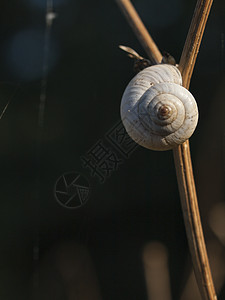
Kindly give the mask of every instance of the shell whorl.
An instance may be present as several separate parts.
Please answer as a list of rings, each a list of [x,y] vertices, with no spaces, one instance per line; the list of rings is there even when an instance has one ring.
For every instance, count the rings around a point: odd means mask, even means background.
[[[198,116],[198,110],[196,102],[194,98],[189,91],[182,86],[182,77],[177,67],[170,65],[162,64],[152,66],[145,69],[136,75],[130,82],[126,88],[123,95],[121,105],[121,118],[127,132],[132,139],[139,144],[149,149],[162,151],[171,149],[177,145],[181,144],[191,136],[197,126]]]

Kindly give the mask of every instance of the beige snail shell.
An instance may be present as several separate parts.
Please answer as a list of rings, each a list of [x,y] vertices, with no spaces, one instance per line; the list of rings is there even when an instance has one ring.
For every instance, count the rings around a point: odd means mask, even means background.
[[[165,64],[159,64],[147,68],[137,74],[130,82],[126,88],[123,95],[121,105],[121,118],[126,130],[129,135],[135,142],[148,149],[162,151],[171,149],[187,140],[193,133],[197,125],[198,119],[198,110],[196,102],[194,98],[190,92],[182,86],[182,77],[177,67]]]

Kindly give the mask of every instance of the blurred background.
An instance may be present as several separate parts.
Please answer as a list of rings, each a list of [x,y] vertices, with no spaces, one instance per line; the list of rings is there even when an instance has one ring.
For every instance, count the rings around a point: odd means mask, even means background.
[[[124,154],[118,146],[115,135],[121,132],[120,115],[120,103],[122,94],[127,84],[134,75],[133,62],[117,46],[122,44],[134,48],[142,57],[146,55],[114,1],[53,0],[46,28],[46,0],[2,0],[0,12],[0,112],[9,104],[0,122],[1,157],[0,188],[1,209],[0,226],[1,237],[0,258],[0,298],[4,300],[19,299],[103,300],[148,299],[154,300],[187,299],[200,300],[193,276],[177,186],[172,151],[156,152],[129,144]],[[224,39],[225,29],[225,1],[216,0],[211,11],[193,75],[190,88],[198,103],[200,114],[198,127],[190,141],[201,216],[214,278],[219,299],[225,299],[225,208],[224,196],[225,146],[225,60]],[[136,0],[132,1],[161,51],[167,51],[179,61],[196,1],[180,0]],[[84,162],[103,150],[111,154],[110,170],[92,160],[92,166]],[[67,202],[57,190],[73,195],[78,186],[79,192],[74,203]],[[79,182],[69,193],[65,188],[65,177],[69,186],[76,177]],[[46,100],[44,110],[39,107]]]

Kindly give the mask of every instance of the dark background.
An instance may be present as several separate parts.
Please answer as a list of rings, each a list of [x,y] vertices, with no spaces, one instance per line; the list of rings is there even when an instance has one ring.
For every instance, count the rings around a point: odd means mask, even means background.
[[[45,24],[46,2],[39,0],[1,1],[0,10],[0,104],[1,112],[10,99],[8,108],[0,121],[0,158],[1,164],[0,181],[1,217],[0,296],[1,300],[22,299],[78,299],[66,296],[64,284],[60,293],[53,297],[51,290],[57,289],[63,280],[57,267],[57,260],[49,263],[59,247],[84,247],[94,266],[102,299],[147,299],[142,258],[142,251],[145,244],[157,240],[163,244],[168,250],[170,278],[173,299],[180,299],[191,266],[176,180],[172,151],[156,152],[139,147],[127,159],[123,158],[123,163],[107,179],[104,184],[100,184],[98,178],[91,176],[90,170],[83,167],[80,159],[98,140],[105,139],[105,135],[120,119],[120,103],[122,94],[128,82],[134,75],[132,61],[118,48],[119,44],[130,46],[143,56],[147,56],[114,1],[84,1],[62,0],[54,1],[54,11],[57,15],[51,27],[48,57],[48,71],[44,125],[42,129],[38,126],[38,118],[46,31]],[[192,156],[200,208],[206,239],[221,244],[210,229],[208,218],[214,205],[224,200],[225,125],[224,92],[225,84],[224,59],[225,1],[214,1],[195,68],[190,88],[198,103],[200,114],[198,127],[191,140]],[[172,54],[178,63],[180,57],[196,1],[164,0],[157,1],[135,0],[134,4],[159,48]],[[67,209],[58,204],[54,196],[54,186],[57,179],[68,171],[79,172],[87,178],[92,188],[88,202],[79,209]],[[221,284],[219,300],[224,298],[224,289]]]

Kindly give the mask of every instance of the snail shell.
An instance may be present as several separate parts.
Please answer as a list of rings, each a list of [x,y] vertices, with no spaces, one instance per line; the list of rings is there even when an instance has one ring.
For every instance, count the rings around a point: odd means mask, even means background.
[[[192,134],[197,126],[198,118],[198,110],[196,102],[194,98],[190,92],[182,86],[182,77],[177,67],[165,64],[150,66],[137,74],[130,82],[126,88],[123,95],[121,105],[121,118],[127,132],[132,139],[140,145],[149,149],[162,151],[171,149],[187,140]]]

